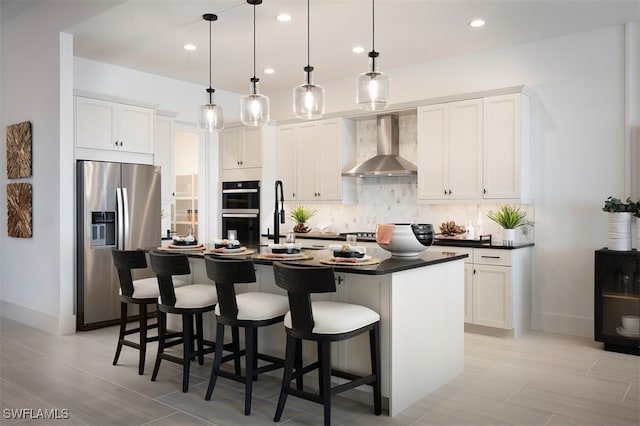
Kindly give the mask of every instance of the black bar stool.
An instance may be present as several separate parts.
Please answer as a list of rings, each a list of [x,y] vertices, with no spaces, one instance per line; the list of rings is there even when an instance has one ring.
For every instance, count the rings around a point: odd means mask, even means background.
[[[204,355],[213,352],[215,343],[204,339],[202,327],[202,314],[214,310],[217,299],[215,287],[210,284],[192,284],[174,288],[173,276],[179,275],[190,274],[189,260],[185,254],[150,252],[151,267],[156,274],[160,295],[158,306],[159,313],[158,320],[158,350],[151,380],[155,382],[162,359],[183,365],[183,392],[188,392],[190,361],[196,357],[201,366],[204,362]],[[182,317],[182,332],[167,333],[167,313],[177,314]],[[182,358],[165,353],[165,348],[183,344],[183,354]],[[195,318],[195,334],[194,331],[194,316]]]
[[[147,343],[159,340],[157,336],[148,337],[148,330],[159,327],[157,323],[149,324],[148,320],[155,314],[149,311],[148,306],[158,303],[159,291],[156,277],[133,280],[132,269],[147,269],[147,264],[145,252],[141,250],[120,250],[113,248],[112,253],[113,261],[118,273],[120,285],[119,296],[121,304],[120,328],[118,342],[113,364],[116,366],[123,346],[133,347],[139,351],[139,357],[138,374],[142,375],[144,372]],[[137,327],[127,330],[128,310],[128,304],[139,305],[139,323]],[[139,332],[139,342],[127,340],[126,336]]]
[[[380,317],[378,313],[364,306],[330,301],[311,301],[310,294],[335,292],[336,288],[333,269],[329,267],[319,267],[297,266],[274,262],[273,265],[276,284],[287,291],[291,311],[286,314],[284,321],[287,336],[286,345],[285,366],[281,390],[274,421],[279,421],[283,412],[288,394],[322,404],[324,408],[324,425],[330,425],[331,417],[331,396],[338,393],[366,384],[373,386],[374,413],[379,416],[382,411],[381,399],[380,356]],[[360,376],[337,370],[331,369],[331,342],[344,340],[369,331],[372,374],[367,376]],[[296,356],[296,341],[311,340],[318,343],[318,361],[303,367],[293,367],[302,359]],[[291,381],[318,368],[319,386],[319,394],[314,393],[291,387]],[[339,377],[350,381],[335,387],[331,387],[331,376]]]
[[[245,383],[245,401],[244,414],[249,415],[251,411],[252,384],[257,375],[280,368],[284,366],[284,360],[264,354],[258,353],[258,328],[281,322],[289,308],[288,300],[286,296],[260,292],[249,292],[236,295],[235,284],[250,283],[256,282],[255,268],[251,260],[236,260],[205,257],[206,268],[208,277],[215,282],[218,300],[215,310],[217,323],[216,334],[216,342],[223,342],[225,326],[230,326],[237,331],[237,327],[243,327],[245,331],[245,349],[241,350],[237,345],[233,349],[233,353],[223,358],[222,354],[223,350],[222,346],[217,345],[209,385],[204,399],[210,401],[218,376]],[[243,354],[245,358],[245,375],[221,370],[221,363],[234,358],[237,363]],[[256,366],[259,359],[270,363],[260,367]]]

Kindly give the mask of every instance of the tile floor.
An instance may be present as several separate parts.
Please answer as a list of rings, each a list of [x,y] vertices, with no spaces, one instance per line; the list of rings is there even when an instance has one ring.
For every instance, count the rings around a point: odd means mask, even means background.
[[[211,360],[200,366],[194,363],[189,393],[181,393],[181,372],[177,365],[163,362],[157,382],[150,382],[154,353],[149,353],[144,377],[137,374],[137,352],[125,346],[118,366],[111,366],[118,330],[113,327],[67,336],[53,336],[13,321],[0,318],[0,424],[47,425],[271,425],[278,394],[278,379],[262,376],[255,386],[251,416],[243,416],[242,384],[219,378],[212,401],[203,400],[210,372]],[[518,340],[465,333],[465,372],[454,380],[393,418],[373,415],[371,406],[340,397],[334,399],[333,425],[573,425],[640,425],[640,357],[607,352],[589,339],[533,331]],[[321,406],[289,396],[281,423],[289,425],[322,425]],[[67,412],[69,419],[47,420],[40,419],[20,420],[11,417],[10,409],[31,409],[32,417],[38,417],[38,410],[57,408],[60,418]]]

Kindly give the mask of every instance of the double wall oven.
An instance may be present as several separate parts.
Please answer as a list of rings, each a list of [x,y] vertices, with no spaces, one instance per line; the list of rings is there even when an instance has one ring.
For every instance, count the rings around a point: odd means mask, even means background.
[[[222,236],[226,239],[229,230],[236,230],[237,234],[237,239],[243,244],[258,245],[260,241],[260,181],[234,181],[230,182],[222,182]]]

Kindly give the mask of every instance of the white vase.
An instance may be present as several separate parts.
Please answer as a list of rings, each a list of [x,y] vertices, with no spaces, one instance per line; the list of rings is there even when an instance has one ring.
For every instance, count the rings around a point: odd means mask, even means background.
[[[513,246],[513,245],[515,241],[515,229],[504,229],[503,238],[503,244],[509,246]]]
[[[610,212],[608,215],[608,242],[607,247],[609,250],[622,251],[626,251],[631,250],[631,222],[633,217],[631,212]]]

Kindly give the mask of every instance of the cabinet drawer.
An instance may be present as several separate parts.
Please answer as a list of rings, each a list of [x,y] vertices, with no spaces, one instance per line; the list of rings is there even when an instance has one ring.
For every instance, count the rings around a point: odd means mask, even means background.
[[[512,254],[510,250],[488,249],[474,249],[473,258],[474,264],[498,265],[505,266],[511,266],[512,262],[511,256]]]

